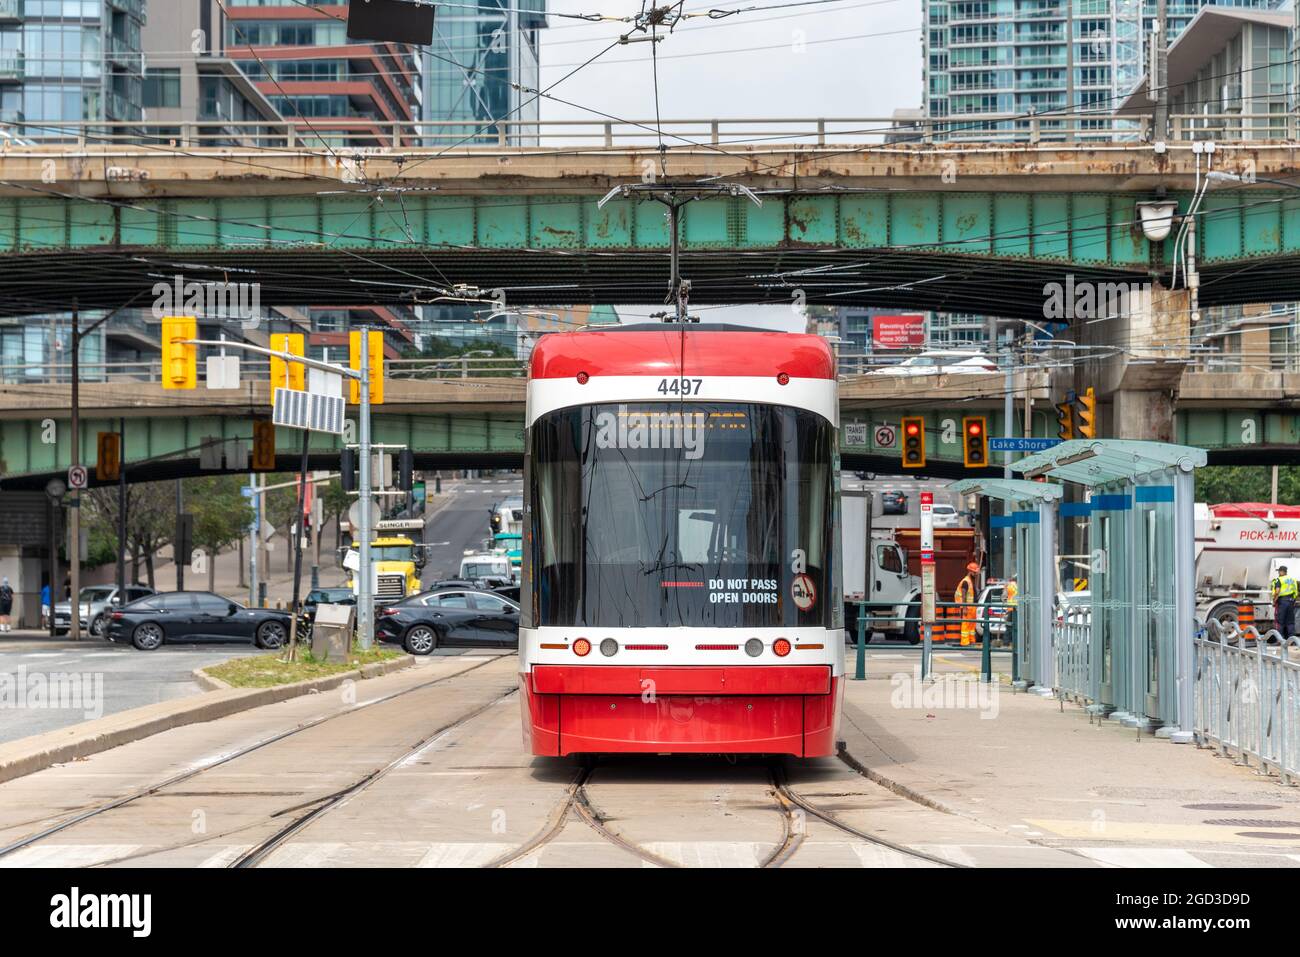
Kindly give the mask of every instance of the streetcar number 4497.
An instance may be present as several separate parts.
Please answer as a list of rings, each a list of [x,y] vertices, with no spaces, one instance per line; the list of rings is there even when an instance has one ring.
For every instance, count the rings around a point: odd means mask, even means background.
[[[656,391],[662,394],[688,396],[700,394],[702,379],[681,378],[679,379],[662,379]]]

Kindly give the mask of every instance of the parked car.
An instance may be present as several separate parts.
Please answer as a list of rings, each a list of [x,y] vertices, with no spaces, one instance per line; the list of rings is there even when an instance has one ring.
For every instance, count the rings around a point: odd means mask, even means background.
[[[517,605],[520,603],[520,595],[521,587],[517,584],[513,584],[490,589],[496,594],[501,595]]]
[[[1002,608],[988,608],[983,606],[993,602],[1001,602],[1006,600],[1006,583],[1001,580],[990,580],[981,591],[977,600],[980,606],[976,613],[976,635],[982,638],[987,624],[989,633],[998,638],[1006,633],[1007,610]]]
[[[117,587],[112,585],[85,586],[80,590],[79,619],[83,627],[94,637],[103,638],[109,621],[109,614],[114,606],[131,602],[156,593],[154,589],[139,585],[130,585],[125,587],[125,602],[119,600]],[[56,632],[66,632],[71,630],[71,603],[65,600],[56,604],[54,610],[54,624]]]
[[[356,603],[356,597],[351,587],[331,587],[310,590],[304,601],[303,608],[307,615],[314,618],[318,604],[337,604],[352,605]]]
[[[291,617],[288,612],[274,609],[250,608],[213,593],[184,591],[156,594],[133,602],[111,613],[107,634],[110,641],[133,644],[137,649],[151,651],[166,643],[189,643],[209,641],[232,642],[252,642],[262,649],[276,649],[288,639]]]
[[[422,593],[382,609],[376,619],[376,636],[381,641],[401,644],[409,654],[426,655],[440,646],[515,647],[518,641],[519,605],[499,595],[485,590],[453,588]]]
[[[980,353],[967,351],[932,350],[911,357],[901,362],[873,370],[870,374],[877,375],[902,376],[944,375],[953,374],[991,374],[999,371],[995,361]]]
[[[906,515],[908,510],[908,499],[906,494],[900,491],[884,491],[881,497],[882,515]]]
[[[933,528],[959,528],[961,524],[960,515],[955,507],[949,504],[934,504],[932,510]]]

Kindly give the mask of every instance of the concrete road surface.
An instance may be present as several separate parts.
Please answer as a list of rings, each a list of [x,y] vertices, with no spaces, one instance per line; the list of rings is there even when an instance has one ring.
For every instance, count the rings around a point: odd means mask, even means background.
[[[201,692],[191,675],[194,669],[215,664],[232,657],[257,653],[251,644],[169,646],[147,653],[101,641],[88,641],[83,648],[69,648],[66,643],[23,642],[11,647],[0,646],[0,742],[15,740],[144,705]],[[59,687],[70,689],[66,696],[56,693]],[[69,682],[75,682],[77,694],[73,696]]]

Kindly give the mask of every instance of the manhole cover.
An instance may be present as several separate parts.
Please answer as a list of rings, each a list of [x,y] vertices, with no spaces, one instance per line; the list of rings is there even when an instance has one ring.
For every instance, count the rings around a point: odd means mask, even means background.
[[[1201,803],[1197,804],[1189,804],[1182,806],[1186,809],[1208,811],[1262,811],[1280,809],[1279,805],[1265,804],[1225,803]]]
[[[1263,828],[1289,828],[1300,827],[1300,822],[1262,819],[1233,819],[1213,819],[1204,821],[1205,824],[1232,827]]]
[[[1247,831],[1243,832],[1236,832],[1236,836],[1264,839],[1265,840],[1293,840],[1300,841],[1300,833],[1292,833],[1276,831]]]

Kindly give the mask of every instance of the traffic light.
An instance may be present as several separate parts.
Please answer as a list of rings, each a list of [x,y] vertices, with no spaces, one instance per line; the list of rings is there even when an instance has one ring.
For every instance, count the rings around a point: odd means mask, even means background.
[[[1089,387],[1079,399],[1077,430],[1080,437],[1091,439],[1096,437],[1096,400],[1093,387]]]
[[[1067,399],[1064,403],[1056,404],[1058,423],[1058,437],[1063,440],[1073,440],[1074,434],[1073,403]]]
[[[97,436],[97,446],[96,477],[98,481],[105,482],[117,481],[120,476],[121,452],[121,438],[119,433],[113,432],[99,432]]]
[[[926,463],[925,434],[925,421],[923,417],[903,417],[902,422],[903,445],[902,450],[902,467],[912,469],[925,467]]]
[[[302,363],[288,362],[276,357],[270,357],[270,380],[273,397],[275,388],[287,388],[298,391],[306,391],[306,368]],[[299,333],[288,334],[280,333],[270,335],[270,349],[274,351],[285,352],[300,356],[305,355],[304,336]]]
[[[370,400],[371,404],[382,404],[384,400],[384,339],[382,331],[369,331],[369,356]],[[354,370],[361,370],[361,331],[352,331],[349,335],[350,357],[350,367]],[[360,382],[355,379],[349,379],[350,403],[360,404]]]
[[[353,492],[357,490],[357,454],[355,450],[345,447],[340,454],[340,484],[343,492]]]
[[[397,465],[398,474],[397,489],[403,491],[411,491],[414,486],[414,455],[412,450],[404,449],[399,452]]]
[[[167,389],[193,389],[197,387],[197,365],[198,351],[197,346],[185,342],[197,338],[197,320],[192,317],[163,317],[162,322],[161,348],[162,352],[162,388]]]
[[[982,468],[988,466],[988,445],[987,422],[986,417],[981,416],[963,418],[963,447],[964,465],[968,468]]]
[[[253,447],[251,461],[251,471],[274,471],[276,467],[276,428],[272,421],[265,420],[258,420],[253,423]]]

